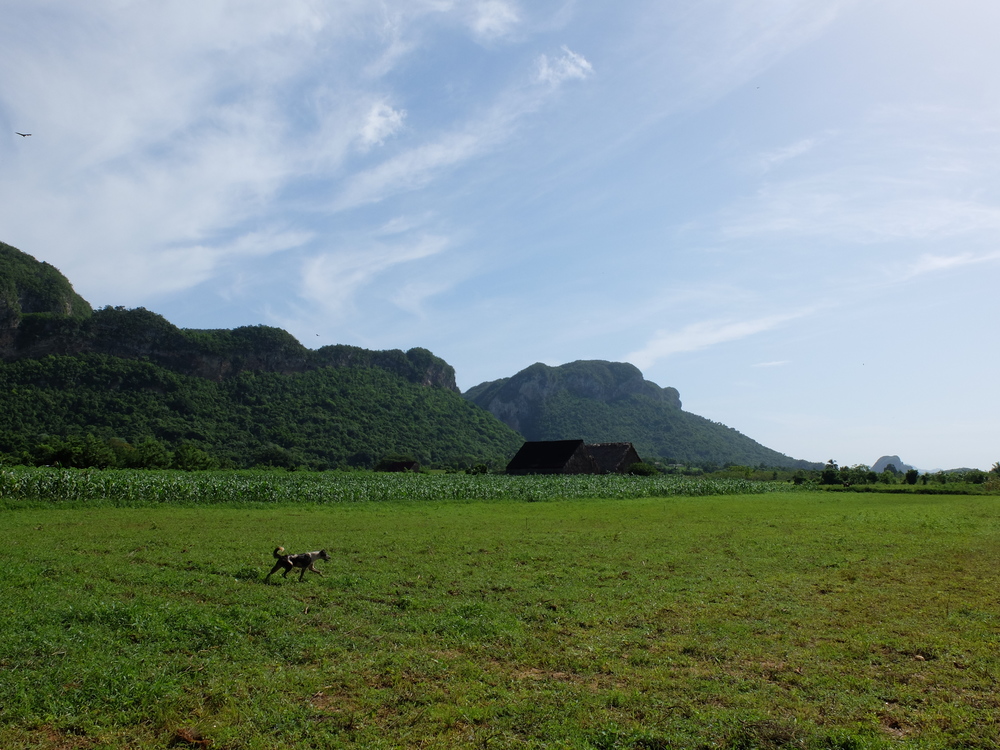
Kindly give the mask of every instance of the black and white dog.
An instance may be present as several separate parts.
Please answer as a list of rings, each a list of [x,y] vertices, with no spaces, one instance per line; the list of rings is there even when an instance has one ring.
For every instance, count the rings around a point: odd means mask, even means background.
[[[313,564],[318,560],[329,560],[330,556],[325,550],[294,554],[284,554],[284,548],[279,546],[274,550],[273,556],[278,560],[265,578],[265,583],[272,574],[284,567],[283,577],[287,577],[287,573],[296,568],[301,568],[300,581],[303,580],[304,574],[307,570],[323,575]]]

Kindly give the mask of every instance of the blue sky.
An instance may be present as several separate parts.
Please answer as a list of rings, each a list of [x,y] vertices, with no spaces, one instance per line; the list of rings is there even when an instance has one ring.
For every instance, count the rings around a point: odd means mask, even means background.
[[[1000,459],[997,323],[1000,219],[1000,5],[982,0],[828,0],[699,0],[611,2],[560,0],[267,0],[130,1],[5,0],[0,47],[0,239],[60,268],[92,305],[144,306],[185,328],[224,328],[261,323],[285,328],[310,348],[339,342],[377,349],[426,347],[455,366],[460,388],[511,375],[530,364],[592,359],[633,362],[652,382],[678,388],[685,409],[733,427],[765,445],[797,458],[868,464],[889,453],[923,469],[990,466]]]

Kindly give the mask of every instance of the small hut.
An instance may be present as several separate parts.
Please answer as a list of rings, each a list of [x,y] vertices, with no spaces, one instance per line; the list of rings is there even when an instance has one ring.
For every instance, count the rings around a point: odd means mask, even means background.
[[[631,443],[626,442],[622,443],[603,443],[586,445],[587,450],[597,463],[601,473],[610,473],[627,474],[632,465],[641,462],[639,455]]]
[[[593,474],[600,473],[600,468],[595,460],[589,453],[583,440],[563,440],[559,441],[530,441],[525,443],[509,463],[506,470],[508,474]]]

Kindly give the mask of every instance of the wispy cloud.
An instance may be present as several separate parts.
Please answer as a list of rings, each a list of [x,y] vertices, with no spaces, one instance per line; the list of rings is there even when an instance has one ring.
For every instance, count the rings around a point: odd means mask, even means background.
[[[431,257],[445,251],[449,247],[450,241],[443,236],[427,235],[410,242],[386,243],[374,243],[361,249],[325,253],[309,259],[302,268],[301,296],[329,315],[338,316],[350,308],[357,293],[381,274],[399,265]]]
[[[643,348],[627,355],[627,359],[641,369],[648,368],[660,360],[676,354],[701,350],[720,344],[741,339],[773,329],[783,324],[807,315],[809,311],[800,311],[794,313],[774,315],[750,320],[731,321],[709,320],[688,325],[678,330],[663,330],[656,332]]]
[[[966,266],[975,265],[1000,261],[1000,252],[976,253],[967,252],[951,255],[945,255],[925,254],[920,256],[917,261],[911,264],[904,274],[905,279],[927,274],[947,271]]]
[[[390,196],[424,187],[445,171],[483,154],[503,143],[512,133],[521,119],[538,110],[552,93],[568,80],[587,78],[592,68],[582,56],[564,48],[564,54],[551,65],[546,61],[535,81],[546,85],[533,87],[515,86],[501,93],[483,115],[472,119],[463,126],[394,155],[371,169],[350,176],[332,202],[332,210],[341,211],[380,201]]]
[[[470,23],[470,27],[476,36],[485,40],[491,40],[507,36],[517,28],[521,20],[521,16],[517,6],[512,3],[501,0],[483,0],[475,4]]]
[[[758,157],[758,162],[762,171],[767,171],[786,162],[808,153],[814,149],[820,141],[820,137],[813,136],[801,139],[787,146],[765,152]]]
[[[944,195],[933,196],[921,195],[927,185],[922,181],[896,180],[882,176],[851,174],[838,172],[764,186],[754,198],[731,211],[722,228],[724,238],[735,239],[764,235],[780,235],[784,237],[820,237],[855,243],[870,243],[897,240],[938,239],[1000,230],[1000,207],[969,199],[959,199]]]
[[[592,65],[581,55],[572,51],[568,47],[562,46],[562,54],[558,57],[550,60],[549,56],[542,54],[537,61],[537,80],[542,83],[557,86],[568,80],[583,80],[593,73]]]
[[[759,75],[793,51],[819,36],[854,0],[832,0],[818,5],[784,0],[741,0],[695,4],[681,13],[675,5],[649,0],[640,11],[644,21],[633,29],[633,38],[627,48],[636,51],[632,71],[657,90],[669,92],[669,97],[657,97],[660,115],[715,100]]]
[[[482,41],[512,35],[523,23],[515,2],[487,0],[469,5],[451,0],[346,0],[327,6],[307,0],[233,6],[222,1],[182,2],[154,6],[99,0],[83,6],[63,0],[39,4],[15,0],[16,12],[0,30],[0,67],[19,71],[0,83],[0,119],[34,130],[31,147],[4,161],[7,179],[0,182],[5,240],[40,252],[70,275],[83,293],[98,301],[130,302],[131,294],[161,294],[197,284],[221,269],[223,261],[251,251],[253,232],[279,232],[289,193],[295,194],[297,212],[318,193],[303,194],[300,185],[342,186],[345,204],[356,205],[424,185],[442,170],[489,149],[508,134],[514,121],[537,103],[502,93],[494,110],[477,118],[463,110],[436,132],[413,132],[410,145],[369,172],[356,172],[408,129],[408,115],[382,77],[435,38],[440,28],[457,29]]]
[[[332,210],[345,210],[369,203],[378,202],[391,195],[417,189],[426,185],[442,171],[474,157],[501,140],[508,124],[502,118],[473,124],[469,129],[444,135],[437,140],[408,150],[385,161],[376,167],[350,177],[332,203]]]

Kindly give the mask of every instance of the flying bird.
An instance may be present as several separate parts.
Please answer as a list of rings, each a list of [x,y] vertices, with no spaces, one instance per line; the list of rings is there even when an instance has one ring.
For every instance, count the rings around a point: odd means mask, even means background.
[[[17,135],[24,137],[28,137],[32,135],[31,133],[22,133],[15,131]]]

